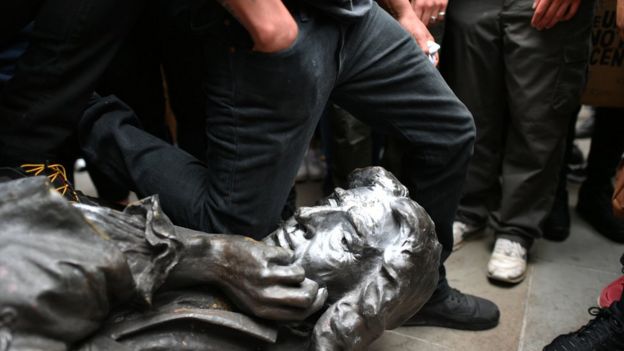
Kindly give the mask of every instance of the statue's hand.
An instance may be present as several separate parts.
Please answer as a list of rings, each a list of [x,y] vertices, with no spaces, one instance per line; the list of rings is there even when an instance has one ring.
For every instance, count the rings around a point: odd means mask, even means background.
[[[302,320],[322,307],[327,297],[326,288],[320,288],[316,282],[305,278],[305,271],[301,266],[293,263],[293,252],[282,248],[270,246],[246,237],[230,235],[216,235],[204,234],[193,236],[191,240],[186,240],[187,253],[178,266],[177,271],[186,270],[185,276],[197,283],[212,283],[220,286],[235,303],[243,310],[259,317],[274,320]]]

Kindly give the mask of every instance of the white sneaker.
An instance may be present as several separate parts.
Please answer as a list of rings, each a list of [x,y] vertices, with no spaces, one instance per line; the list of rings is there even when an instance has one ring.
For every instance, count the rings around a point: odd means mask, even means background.
[[[308,152],[304,161],[307,167],[308,179],[312,181],[319,181],[324,179],[326,174],[326,168],[324,159],[321,155],[320,150],[310,148]]]
[[[304,157],[301,163],[295,178],[295,182],[300,183],[298,182],[303,182],[308,180],[308,169],[306,165],[306,161]]]
[[[525,278],[527,267],[527,249],[523,247],[520,243],[502,238],[496,240],[495,246],[488,264],[488,277],[495,280],[510,283],[519,283]]]
[[[485,227],[482,225],[474,225],[458,221],[453,221],[453,251],[455,251],[462,247],[466,238],[479,231]]]

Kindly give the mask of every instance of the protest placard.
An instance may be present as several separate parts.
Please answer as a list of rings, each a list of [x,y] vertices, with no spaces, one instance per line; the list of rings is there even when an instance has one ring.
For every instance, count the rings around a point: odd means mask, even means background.
[[[624,107],[624,42],[620,39],[616,25],[616,0],[598,0],[595,16],[592,23],[592,49],[589,60],[589,73],[588,82],[582,100],[583,104],[595,106],[610,107]]]

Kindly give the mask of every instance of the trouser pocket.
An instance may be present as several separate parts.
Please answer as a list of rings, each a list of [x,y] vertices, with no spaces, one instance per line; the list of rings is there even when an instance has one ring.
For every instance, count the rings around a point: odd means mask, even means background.
[[[581,94],[586,82],[589,53],[588,47],[584,45],[581,46],[577,45],[574,47],[565,47],[563,53],[564,57],[560,66],[554,91],[553,100],[553,109],[561,114],[566,115],[574,113],[580,103]]]

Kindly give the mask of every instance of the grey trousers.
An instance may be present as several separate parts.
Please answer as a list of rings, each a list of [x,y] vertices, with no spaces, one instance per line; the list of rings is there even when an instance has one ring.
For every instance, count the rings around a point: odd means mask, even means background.
[[[442,72],[450,86],[474,115],[477,132],[474,156],[471,161],[456,219],[473,224],[485,224],[489,215],[491,225],[497,235],[522,241],[528,245],[542,234],[540,226],[552,207],[559,171],[563,160],[568,121],[578,106],[586,74],[594,1],[583,0],[577,14],[572,20],[560,23],[551,29],[539,31],[530,26],[533,0],[451,0],[447,13],[445,40],[442,55]]]

